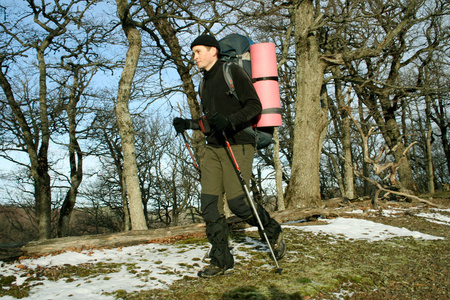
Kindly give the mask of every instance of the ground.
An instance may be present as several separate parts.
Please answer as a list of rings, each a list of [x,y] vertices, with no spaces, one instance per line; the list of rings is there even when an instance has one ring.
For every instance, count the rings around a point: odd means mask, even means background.
[[[436,212],[435,208],[420,203],[393,202],[384,204],[377,210],[361,204],[356,218],[430,235],[437,239],[426,239],[405,236],[376,240],[350,239],[344,236],[298,230],[295,226],[311,226],[324,223],[320,220],[290,224],[284,228],[284,232],[288,247],[288,253],[279,263],[283,270],[281,274],[275,274],[274,263],[266,251],[257,251],[260,246],[245,247],[245,245],[259,239],[256,232],[232,231],[232,237],[237,254],[235,270],[233,274],[210,279],[202,279],[195,276],[183,276],[166,287],[156,288],[154,282],[162,280],[148,275],[147,284],[137,291],[127,291],[117,288],[106,294],[119,299],[321,299],[449,299],[450,282],[449,278],[450,254],[449,232],[450,202],[448,198],[433,200],[447,208],[438,212],[447,220],[443,222],[430,222],[430,218],[423,218],[422,214],[431,215]],[[37,280],[44,277],[53,280],[64,279],[66,283],[74,280],[76,276],[90,276],[94,273],[104,273],[105,278],[110,278],[121,266],[112,262],[107,264],[84,264],[77,266],[64,266],[29,269],[26,276]],[[5,277],[0,275],[0,297],[8,295],[18,298],[27,296],[27,290],[32,284],[28,280],[17,287]],[[172,245],[176,245],[182,253],[184,247],[208,248],[204,236],[197,236],[180,241],[166,241]],[[184,267],[196,269],[203,264],[196,258],[184,263]],[[174,268],[167,268],[165,260],[160,260],[156,263],[166,270],[167,274],[179,272]],[[135,274],[143,274],[149,270],[139,270],[134,263],[126,266],[134,269]],[[355,213],[348,216],[355,217]]]
[[[397,216],[385,216],[377,212],[369,213],[363,217],[368,220],[446,238],[442,240],[427,241],[408,237],[395,238],[385,241],[372,242],[366,241],[351,241],[321,234],[304,233],[299,235],[297,231],[285,230],[289,251],[288,256],[279,263],[283,270],[281,275],[275,274],[270,268],[256,268],[255,266],[268,264],[264,257],[251,257],[252,261],[244,259],[239,263],[234,274],[208,280],[200,279],[192,279],[178,282],[166,291],[153,291],[128,295],[124,299],[164,299],[168,298],[173,299],[449,299],[450,295],[450,249],[448,225],[431,223],[423,218],[414,215],[421,211],[430,212],[429,208],[415,208],[412,213],[409,209]],[[303,223],[299,226],[310,226],[312,223]],[[445,214],[450,218],[448,210]]]

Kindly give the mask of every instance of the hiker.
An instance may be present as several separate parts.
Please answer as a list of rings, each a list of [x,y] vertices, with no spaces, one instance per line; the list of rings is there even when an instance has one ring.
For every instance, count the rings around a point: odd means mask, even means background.
[[[206,234],[209,241],[212,246],[209,255],[211,263],[197,273],[199,277],[212,277],[229,273],[234,268],[234,259],[230,251],[228,240],[229,230],[224,211],[223,196],[225,192],[230,210],[249,224],[258,227],[261,236],[263,235],[248,200],[225,143],[225,135],[229,143],[247,185],[251,177],[253,158],[255,151],[255,138],[242,130],[252,125],[252,120],[261,113],[261,103],[249,77],[242,68],[237,65],[231,65],[231,72],[240,101],[228,93],[229,89],[223,75],[223,63],[220,59],[220,44],[212,35],[201,35],[192,42],[191,46],[198,68],[203,71],[203,78],[201,103],[205,117],[197,120],[191,119],[174,118],[173,125],[178,134],[188,129],[201,130],[205,133],[207,144],[204,157],[201,166],[201,209],[203,218],[206,223]],[[286,252],[281,227],[259,203],[257,209],[261,222],[269,240],[276,258],[282,258]]]

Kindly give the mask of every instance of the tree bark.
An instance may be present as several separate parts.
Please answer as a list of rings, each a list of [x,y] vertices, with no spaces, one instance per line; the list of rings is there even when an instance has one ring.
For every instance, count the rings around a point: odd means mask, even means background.
[[[119,176],[121,188],[121,197],[123,205],[124,219],[123,231],[129,231],[132,229],[130,213],[130,208],[127,199],[128,199],[127,194],[127,188],[123,174],[123,169],[121,165],[120,166]]]
[[[44,144],[39,147],[35,141],[34,137],[20,106],[15,99],[11,86],[2,68],[0,68],[0,83],[5,94],[9,105],[20,127],[30,161],[30,172],[34,181],[35,213],[38,223],[38,238],[41,240],[49,238],[51,233],[50,228],[51,203],[50,192],[50,179],[48,173],[48,164],[45,155],[47,153],[48,143]],[[41,84],[40,88],[45,88],[45,78]],[[40,101],[42,101],[42,97],[45,97],[45,94],[41,93]],[[41,108],[41,115],[47,109]]]
[[[135,146],[134,131],[133,125],[128,105],[131,93],[132,83],[137,67],[141,49],[141,36],[138,30],[132,23],[131,17],[129,13],[129,4],[127,0],[116,0],[118,13],[124,31],[128,40],[129,46],[126,56],[125,65],[119,83],[118,95],[115,110],[116,115],[121,138],[122,148],[124,158],[123,169],[123,174],[126,185],[130,211],[131,224],[132,230],[140,230],[147,229],[147,227],[144,215],[137,169]]]
[[[47,82],[46,84],[47,76],[46,64],[44,57],[44,52],[50,42],[44,42],[37,50],[37,55],[39,67],[39,104],[42,140],[38,152],[37,170],[32,167],[31,173],[35,181],[36,201],[36,215],[38,222],[38,236],[39,240],[51,238],[51,192],[48,159],[48,150],[50,138],[47,99]]]
[[[285,210],[284,194],[282,182],[282,177],[283,175],[282,170],[282,166],[279,153],[280,149],[278,128],[275,128],[274,133],[274,137],[273,135],[274,141],[273,155],[275,174],[276,187],[277,197],[277,210],[282,211],[280,210]]]
[[[69,155],[71,184],[61,208],[58,224],[58,237],[68,236],[70,233],[70,219],[75,205],[78,192],[78,187],[80,186],[83,176],[83,155],[77,139],[76,133],[77,121],[76,123],[77,109],[77,104],[80,98],[81,93],[78,92],[79,86],[79,68],[75,68],[74,73],[74,79],[66,110],[68,115],[69,133]]]
[[[424,134],[425,146],[425,162],[426,166],[425,166],[427,174],[427,183],[428,193],[435,193],[434,176],[434,172],[432,152],[431,143],[432,134],[431,117],[430,118],[431,110],[431,101],[430,96],[425,96],[426,106],[426,126],[425,124],[426,129]]]
[[[341,141],[343,149],[344,161],[344,179],[345,193],[343,196],[349,199],[355,199],[356,197],[354,177],[353,166],[353,162],[351,146],[350,121],[348,114],[348,110],[343,108],[350,106],[350,97],[351,91],[349,90],[347,94],[349,98],[349,100],[346,105],[345,101],[345,97],[342,93],[342,90],[340,89],[341,93],[337,96],[338,102],[338,106],[340,110],[341,118],[341,132],[342,134]]]
[[[319,172],[319,162],[322,144],[321,137],[327,125],[327,110],[321,107],[320,97],[326,64],[322,61],[314,31],[310,31],[314,26],[314,6],[311,0],[306,1],[299,1],[295,9],[295,27],[297,67],[296,71],[297,91],[295,107],[296,111],[294,130],[293,161],[290,180],[286,195],[286,208],[318,207],[321,202]]]
[[[363,102],[359,96],[358,99],[358,110],[359,120],[365,120],[363,105]],[[369,163],[367,162],[363,159],[362,162],[362,172],[363,176],[368,177],[369,177]],[[363,181],[363,195],[370,195],[371,193],[371,187],[368,181]],[[367,134],[369,130],[368,126],[365,122],[361,122],[360,126],[362,131],[363,136],[367,135]],[[359,145],[362,150],[364,147],[362,139]]]
[[[390,103],[388,97],[381,96],[380,101],[384,116],[385,126],[379,126],[380,129],[386,142],[393,154],[396,161],[400,161],[406,148],[402,140],[402,135],[398,124],[391,106],[387,106],[382,103]],[[408,158],[399,166],[398,171],[399,176],[402,187],[410,191],[416,192],[417,188],[413,177],[410,159]]]

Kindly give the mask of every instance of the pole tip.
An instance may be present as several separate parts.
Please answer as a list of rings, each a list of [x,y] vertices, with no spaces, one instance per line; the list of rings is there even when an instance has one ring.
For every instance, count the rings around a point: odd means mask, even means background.
[[[282,268],[279,268],[274,272],[280,274],[280,276],[283,270]]]

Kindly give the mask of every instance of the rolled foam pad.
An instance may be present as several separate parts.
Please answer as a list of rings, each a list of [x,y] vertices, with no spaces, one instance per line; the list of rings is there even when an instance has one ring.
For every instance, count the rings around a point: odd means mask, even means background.
[[[255,89],[261,101],[262,107],[262,112],[256,125],[257,127],[282,126],[281,108],[276,57],[275,44],[271,43],[258,43],[250,46],[252,74]]]
[[[275,48],[275,44],[271,43],[258,43],[250,46],[252,77],[254,79],[266,77],[278,77],[277,66],[276,53]]]
[[[277,81],[271,80],[266,80],[264,81],[258,81],[254,83],[255,89],[260,99],[262,107],[262,111],[261,116],[257,123],[257,127],[276,126],[281,126],[282,124],[280,101],[279,86]]]

